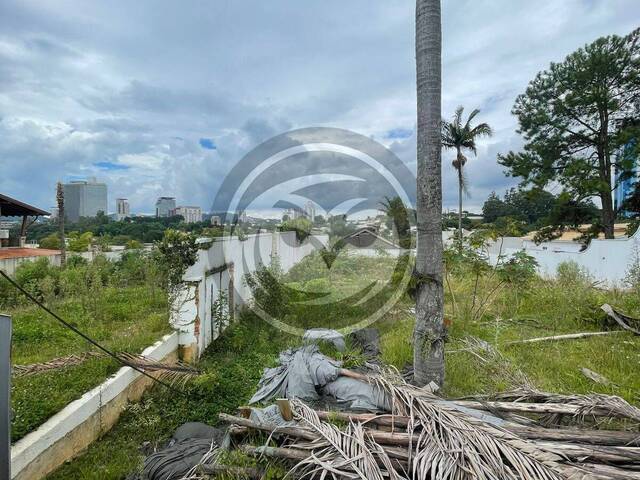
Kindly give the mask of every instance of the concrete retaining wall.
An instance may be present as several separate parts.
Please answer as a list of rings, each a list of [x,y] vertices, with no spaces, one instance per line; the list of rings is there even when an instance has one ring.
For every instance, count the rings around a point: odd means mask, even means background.
[[[48,256],[26,257],[20,257],[6,258],[0,259],[0,269],[10,276],[14,275],[16,270],[21,263],[37,260],[41,258],[47,258],[50,263],[59,267],[60,263],[60,255],[50,255]]]
[[[48,420],[35,431],[30,433],[11,447],[11,458],[12,480],[38,480],[81,453],[94,441],[107,431],[115,424],[127,403],[139,400],[153,381],[128,367],[123,367],[113,376],[97,387],[86,393],[80,398],[72,402]],[[172,333],[143,351],[143,356],[159,361],[172,361],[177,359],[178,347],[178,333]]]

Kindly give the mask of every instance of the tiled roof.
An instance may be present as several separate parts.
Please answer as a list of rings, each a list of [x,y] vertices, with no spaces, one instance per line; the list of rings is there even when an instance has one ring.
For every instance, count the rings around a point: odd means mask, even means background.
[[[0,248],[0,260],[4,259],[13,258],[22,258],[35,257],[46,256],[59,255],[61,252],[58,250],[43,249],[31,248]]]

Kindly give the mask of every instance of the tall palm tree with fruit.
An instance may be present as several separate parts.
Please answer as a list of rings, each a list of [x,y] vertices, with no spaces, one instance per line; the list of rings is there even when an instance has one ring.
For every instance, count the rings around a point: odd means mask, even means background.
[[[443,119],[442,126],[442,147],[456,150],[456,157],[452,164],[457,173],[458,179],[459,206],[458,213],[458,233],[459,239],[462,239],[462,202],[463,192],[467,192],[467,185],[466,178],[464,174],[464,167],[468,160],[462,151],[469,150],[475,155],[477,155],[476,140],[482,137],[490,137],[493,133],[491,127],[486,123],[482,123],[474,127],[472,124],[473,119],[480,113],[480,109],[474,109],[468,117],[464,125],[462,120],[464,108],[460,105],[456,110],[451,123]]]

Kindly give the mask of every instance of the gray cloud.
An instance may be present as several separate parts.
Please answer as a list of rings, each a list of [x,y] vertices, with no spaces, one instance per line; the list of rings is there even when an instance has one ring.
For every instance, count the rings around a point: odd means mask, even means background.
[[[209,206],[225,174],[255,145],[285,130],[310,126],[336,126],[371,136],[390,147],[410,168],[415,169],[415,76],[413,38],[413,2],[324,1],[301,5],[297,2],[219,2],[186,5],[171,1],[109,2],[103,3],[72,1],[61,3],[5,0],[0,6],[0,191],[47,208],[53,204],[55,181],[80,176],[97,176],[108,183],[111,209],[117,196],[129,197],[134,211],[151,212],[157,195],[175,195],[179,203]],[[602,34],[624,34],[636,27],[640,6],[636,0],[490,1],[460,0],[443,4],[443,115],[450,116],[457,105],[482,108],[481,118],[492,125],[497,135],[482,142],[477,157],[470,159],[468,173],[472,196],[465,203],[476,210],[492,189],[500,192],[514,183],[495,162],[497,153],[521,147],[510,110],[514,100],[536,72]],[[455,207],[457,190],[449,152],[443,154],[444,206]],[[205,149],[199,144],[199,138],[212,139],[217,149]],[[128,167],[108,169],[109,164]]]

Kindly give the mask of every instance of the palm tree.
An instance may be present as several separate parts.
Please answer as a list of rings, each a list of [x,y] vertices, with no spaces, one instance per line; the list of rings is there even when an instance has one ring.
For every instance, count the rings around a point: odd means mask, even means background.
[[[64,194],[63,185],[58,181],[56,188],[56,196],[58,211],[58,217],[59,235],[61,254],[61,265],[63,268],[66,264],[66,252],[65,233],[64,220],[65,216],[64,201]]]
[[[462,194],[467,188],[463,168],[467,162],[467,158],[463,153],[463,149],[469,149],[477,156],[476,143],[476,139],[484,136],[488,137],[492,135],[491,127],[486,123],[479,124],[475,127],[471,127],[471,121],[480,113],[480,109],[473,110],[467,119],[466,123],[462,125],[462,116],[464,109],[461,105],[455,111],[452,122],[442,121],[442,146],[446,148],[455,148],[456,152],[456,159],[451,163],[458,173],[459,195],[458,228],[459,239],[462,240]]]
[[[416,53],[417,101],[417,240],[415,274],[416,320],[413,337],[414,349],[414,382],[419,385],[425,385],[433,381],[442,387],[444,380],[444,344],[445,330],[443,322],[443,272],[442,237],[441,126],[441,10],[440,0],[416,0]]]
[[[392,198],[385,196],[385,200],[380,203],[380,209],[384,212],[395,229],[398,236],[398,244],[403,248],[411,248],[411,238],[409,213],[402,199],[398,195]]]

